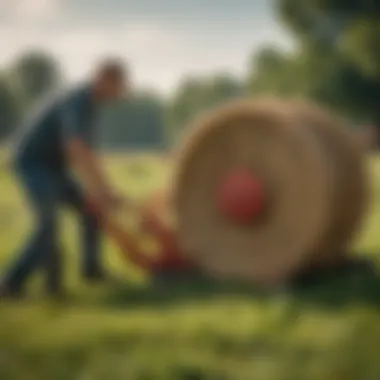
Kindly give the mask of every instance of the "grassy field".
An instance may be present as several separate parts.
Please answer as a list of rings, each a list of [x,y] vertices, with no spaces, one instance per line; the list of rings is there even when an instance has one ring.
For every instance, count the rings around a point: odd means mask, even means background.
[[[213,283],[209,281],[173,285],[168,288],[150,287],[147,276],[123,262],[110,242],[105,241],[105,259],[110,270],[125,278],[125,285],[118,287],[88,287],[79,281],[78,268],[79,256],[76,241],[76,222],[70,214],[64,215],[64,243],[67,253],[67,283],[71,298],[64,303],[55,304],[43,299],[40,290],[40,280],[37,276],[30,285],[31,299],[20,304],[0,304],[0,380],[9,380],[271,380],[380,380],[380,279],[377,275],[377,269],[380,264],[380,160],[371,158],[369,165],[373,180],[374,199],[369,217],[357,244],[356,251],[372,260],[374,271],[365,269],[323,278],[285,294],[265,295],[238,285]],[[27,232],[31,221],[11,174],[5,169],[0,169],[0,264],[3,268]],[[166,183],[170,169],[156,157],[120,157],[107,158],[107,166],[116,184],[136,198],[143,197]]]

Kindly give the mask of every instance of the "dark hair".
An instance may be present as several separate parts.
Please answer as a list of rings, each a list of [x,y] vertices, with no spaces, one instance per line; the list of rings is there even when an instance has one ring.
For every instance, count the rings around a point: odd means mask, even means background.
[[[98,74],[105,77],[109,78],[113,80],[123,80],[126,75],[126,71],[125,66],[119,59],[106,59],[99,65]]]

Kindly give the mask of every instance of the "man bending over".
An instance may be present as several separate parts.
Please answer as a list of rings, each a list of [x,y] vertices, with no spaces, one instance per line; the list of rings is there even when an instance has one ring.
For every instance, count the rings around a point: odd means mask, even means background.
[[[36,219],[33,232],[26,244],[17,254],[13,263],[0,284],[0,296],[19,296],[23,294],[26,279],[36,270],[44,268],[46,272],[46,290],[51,295],[60,295],[62,288],[62,265],[57,233],[58,214],[61,205],[66,204],[72,207],[78,214],[81,221],[83,250],[82,273],[85,279],[92,281],[102,280],[106,277],[99,256],[99,232],[97,222],[87,210],[84,196],[80,186],[75,181],[73,173],[77,174],[92,196],[103,209],[111,209],[120,204],[121,199],[114,194],[101,170],[91,147],[94,134],[94,120],[101,105],[120,98],[125,90],[126,74],[121,64],[117,61],[109,60],[100,65],[91,81],[61,96],[51,99],[34,117],[27,120],[26,129],[18,142],[14,157],[14,169]]]

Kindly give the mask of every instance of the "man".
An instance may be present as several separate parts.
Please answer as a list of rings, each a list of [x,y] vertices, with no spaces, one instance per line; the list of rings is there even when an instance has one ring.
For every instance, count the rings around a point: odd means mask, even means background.
[[[105,276],[99,257],[99,233],[97,221],[87,210],[83,192],[74,179],[73,172],[78,173],[93,198],[104,209],[110,209],[120,204],[120,198],[115,196],[99,166],[91,147],[95,113],[101,105],[120,98],[124,93],[125,72],[120,62],[109,60],[100,65],[91,83],[81,86],[68,94],[52,100],[33,119],[28,121],[28,129],[21,138],[15,152],[14,166],[36,218],[35,230],[27,244],[19,254],[0,285],[0,292],[7,296],[19,296],[23,294],[26,279],[37,269],[46,268],[46,290],[51,295],[59,295],[62,290],[61,260],[57,234],[59,206],[64,203],[73,207],[79,214],[82,226],[83,254],[82,275],[88,280],[94,281],[103,280]]]

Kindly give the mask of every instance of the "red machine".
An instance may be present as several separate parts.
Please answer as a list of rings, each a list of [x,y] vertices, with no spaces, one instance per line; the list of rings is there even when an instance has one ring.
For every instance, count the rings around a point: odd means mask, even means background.
[[[140,226],[144,232],[154,237],[159,246],[159,250],[158,254],[154,259],[141,250],[136,239],[131,232],[126,231],[119,223],[100,208],[95,202],[89,201],[88,206],[91,211],[98,219],[102,229],[119,247],[125,259],[141,268],[150,272],[165,271],[171,271],[175,272],[184,271],[192,267],[189,261],[183,257],[174,232],[164,224],[157,214],[155,207],[156,205],[150,202],[139,210]]]

